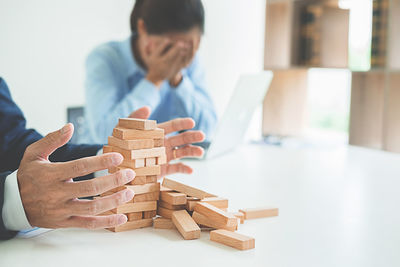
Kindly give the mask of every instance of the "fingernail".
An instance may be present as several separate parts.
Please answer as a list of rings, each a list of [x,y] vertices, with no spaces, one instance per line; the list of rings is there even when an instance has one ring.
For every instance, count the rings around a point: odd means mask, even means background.
[[[133,170],[129,169],[127,169],[125,173],[126,177],[129,181],[131,181],[135,178],[136,174]]]
[[[134,196],[134,192],[131,190],[127,190],[125,193],[125,197],[126,201],[130,201]]]
[[[113,165],[117,165],[121,164],[121,163],[123,159],[121,155],[119,154],[113,154],[112,157],[112,161]]]
[[[118,217],[118,222],[116,223],[121,224],[125,224],[127,221],[128,220],[126,215],[122,215]]]

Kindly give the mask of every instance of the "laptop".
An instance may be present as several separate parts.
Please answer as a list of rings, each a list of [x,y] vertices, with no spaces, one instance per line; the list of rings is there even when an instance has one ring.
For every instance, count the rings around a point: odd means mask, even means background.
[[[215,133],[210,142],[205,142],[198,144],[205,149],[205,156],[201,159],[208,159],[220,156],[235,149],[243,140],[255,110],[262,103],[271,83],[274,74],[270,71],[264,71],[258,74],[242,75],[237,83],[236,87],[227,107],[217,126]]]

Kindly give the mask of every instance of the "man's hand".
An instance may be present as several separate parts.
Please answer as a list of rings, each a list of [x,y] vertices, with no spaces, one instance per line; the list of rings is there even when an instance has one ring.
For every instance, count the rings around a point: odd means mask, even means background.
[[[181,158],[190,157],[200,157],[204,154],[204,150],[200,147],[191,144],[204,141],[205,137],[204,133],[200,131],[187,131],[176,135],[165,138],[165,143],[167,158],[167,164],[163,165],[162,166],[160,178],[174,173],[182,173],[191,174],[194,169],[183,163],[170,164],[170,161]],[[166,135],[174,132],[178,132],[194,128],[195,124],[194,120],[190,118],[180,118],[159,124],[158,127],[164,129]],[[130,118],[147,119],[151,113],[150,107],[143,107],[134,112],[129,116]]]
[[[120,191],[112,195],[94,200],[81,200],[77,198],[97,195],[119,186],[126,184],[134,179],[135,173],[131,170],[125,170],[109,175],[86,181],[74,182],[73,178],[82,176],[118,165],[123,161],[123,157],[117,153],[110,153],[99,156],[90,157],[63,163],[52,163],[47,159],[55,150],[68,142],[73,134],[73,124],[68,124],[60,130],[52,133],[28,147],[21,162],[17,175],[21,198],[29,223],[33,226],[48,228],[57,228],[76,227],[93,229],[113,227],[127,222],[127,217],[122,214],[107,216],[95,216],[118,206],[132,199],[134,195],[133,191],[129,190]]]

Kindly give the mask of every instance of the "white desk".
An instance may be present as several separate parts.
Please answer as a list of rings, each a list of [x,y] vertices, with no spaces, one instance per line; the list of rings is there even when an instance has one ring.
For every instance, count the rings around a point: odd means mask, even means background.
[[[280,209],[280,217],[248,221],[239,228],[239,232],[256,238],[256,248],[248,251],[238,251],[210,241],[208,233],[203,233],[200,240],[184,241],[177,232],[170,230],[158,230],[150,228],[115,234],[105,230],[91,231],[73,229],[53,231],[29,240],[15,239],[0,243],[0,266],[167,266],[285,266],[400,266],[400,155],[355,148],[331,150],[291,150],[265,146],[249,145],[239,148],[236,152],[217,159],[205,162],[195,161],[190,162],[195,168],[194,176],[176,176],[170,177],[228,198],[232,208],[249,207],[276,204]]]

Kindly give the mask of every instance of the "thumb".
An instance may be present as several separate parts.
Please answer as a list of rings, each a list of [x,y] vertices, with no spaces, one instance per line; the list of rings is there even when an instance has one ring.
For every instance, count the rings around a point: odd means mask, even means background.
[[[151,111],[150,107],[145,106],[137,110],[130,114],[129,118],[144,119],[148,119],[151,113]]]
[[[40,140],[32,145],[30,149],[33,154],[33,156],[47,159],[55,150],[64,145],[70,140],[73,134],[74,130],[73,124],[68,123],[61,129],[57,131],[50,133]]]

